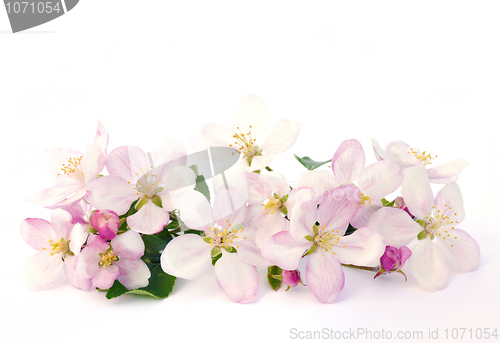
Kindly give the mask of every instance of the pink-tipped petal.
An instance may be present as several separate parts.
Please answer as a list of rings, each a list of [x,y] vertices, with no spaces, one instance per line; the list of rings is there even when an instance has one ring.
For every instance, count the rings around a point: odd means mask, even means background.
[[[290,231],[290,222],[282,216],[283,215],[279,212],[272,214],[273,213],[265,214],[264,215],[258,223],[256,223],[254,227],[257,228],[256,237],[255,239],[257,246],[262,247],[267,241],[270,237],[279,232],[284,231]]]
[[[328,230],[338,230],[340,234],[344,233],[349,223],[355,216],[360,206],[360,192],[359,188],[353,185],[345,185],[328,192],[325,194],[317,212],[317,220],[320,224],[320,226],[326,226]]]
[[[433,242],[429,237],[423,240],[412,249],[412,255],[409,260],[412,273],[419,284],[427,291],[438,291],[447,287],[451,268],[450,264],[446,255],[441,247]]]
[[[83,245],[87,239],[88,235],[84,226],[80,224],[75,224],[73,228],[69,237],[69,241],[70,239],[69,245],[70,251],[77,255],[79,254]]]
[[[281,120],[274,124],[270,129],[267,134],[263,144],[261,146],[262,149],[268,153],[271,153],[275,155],[279,154],[289,149],[295,143],[300,132],[300,125],[296,121],[290,120]]]
[[[305,239],[297,240],[292,237],[288,231],[282,231],[272,236],[261,248],[261,253],[269,262],[282,268],[282,269],[291,270],[297,269],[300,260],[304,254],[313,244]]]
[[[302,173],[299,179],[298,183],[298,187],[308,187],[313,189],[318,193],[315,195],[319,196],[326,192],[334,189],[340,186],[334,175],[330,172],[326,170],[315,170],[309,171],[309,170]]]
[[[52,204],[63,199],[77,191],[83,187],[82,183],[76,180],[67,180],[66,184],[62,184],[50,187],[40,192],[32,194],[25,198],[25,202],[26,201],[32,204],[41,205],[45,205]]]
[[[186,234],[175,238],[169,242],[161,256],[161,265],[163,270],[169,274],[177,277],[191,280],[199,277],[207,271],[211,266],[211,254],[212,246],[204,241],[202,237],[192,234]]]
[[[396,161],[401,164],[403,168],[406,168],[419,165],[421,164],[421,160],[417,159],[415,155],[411,153],[410,147],[408,144],[401,141],[396,141],[388,144],[386,148],[386,152],[388,153],[389,158]]]
[[[34,254],[25,262],[23,269],[24,280],[28,288],[32,290],[40,290],[48,287],[57,279],[61,272],[63,267],[63,262],[60,255],[51,256],[48,252],[42,251]]]
[[[118,266],[114,265],[111,265],[106,268],[101,267],[97,272],[92,278],[92,286],[102,289],[109,289],[113,284],[120,274],[120,270]]]
[[[377,229],[384,237],[387,245],[398,247],[405,246],[417,237],[417,235],[424,229],[410,217],[406,211],[400,209],[387,207],[383,207],[372,215],[368,222],[368,226]]]
[[[368,266],[373,266],[378,265],[380,257],[383,255],[386,245],[383,236],[375,229],[368,227],[360,227],[353,233],[347,236],[343,236],[338,240],[338,244],[333,245],[332,250],[335,254],[335,258],[339,260],[341,263]]]
[[[82,160],[82,168],[84,175],[84,184],[87,185],[96,178],[97,175],[103,170],[105,163],[105,156],[101,148],[97,144],[93,144],[86,147],[86,152],[85,156]]]
[[[430,182],[435,183],[449,183],[457,180],[460,173],[468,164],[465,159],[461,158],[462,159],[457,159],[443,164],[439,166],[432,168],[428,168],[427,171]]]
[[[302,238],[308,235],[313,235],[313,227],[316,223],[318,214],[317,206],[318,202],[314,199],[307,199],[307,195],[311,194],[311,190],[304,190],[297,193],[298,202],[294,208],[293,212],[290,219],[290,234],[297,240]],[[286,268],[289,269],[296,269],[294,268]]]
[[[356,139],[344,140],[335,153],[332,159],[332,170],[336,178],[340,184],[345,185],[351,184],[358,179],[365,166],[365,154],[362,145]]]
[[[169,220],[169,213],[164,208],[160,207],[153,203],[150,198],[147,203],[140,208],[136,213],[128,217],[127,218],[127,223],[131,230],[139,233],[150,234],[154,234],[162,231],[164,226],[168,224]]]
[[[67,256],[64,262],[64,268],[65,274],[70,284],[75,287],[83,290],[88,291],[92,288],[92,284],[91,279],[86,277],[84,272],[83,274],[81,270],[76,268],[76,258],[72,256],[67,255]]]
[[[358,180],[358,185],[364,195],[372,196],[372,202],[377,201],[391,193],[397,190],[403,181],[403,170],[397,162],[393,161],[379,161],[367,166],[363,171]]]
[[[95,137],[93,143],[98,145],[101,149],[105,157],[107,154],[107,148],[109,141],[109,135],[107,130],[103,123],[99,120],[97,129]]]
[[[140,195],[133,189],[133,185],[129,184],[126,180],[119,176],[108,175],[95,180],[88,185],[86,199],[90,203],[97,209],[106,209],[114,211],[119,215],[125,214],[129,210],[130,206]]]
[[[258,291],[259,281],[258,273],[256,267],[242,262],[238,257],[236,253],[229,253],[222,251],[223,256],[216,262],[214,270],[217,282],[222,291],[233,301],[239,303],[247,303],[254,300]]]
[[[69,212],[61,209],[54,209],[51,214],[51,222],[55,232],[60,239],[62,237],[68,240],[74,225],[72,221],[72,217]]]
[[[480,251],[479,246],[475,240],[465,231],[458,229],[448,230],[449,235],[445,235],[436,237],[436,243],[442,248],[445,253],[454,272],[463,273],[470,272],[477,269],[479,267],[480,257]]]
[[[147,156],[140,148],[132,146],[123,146],[116,148],[107,156],[106,163],[106,167],[110,175],[119,176],[127,182],[128,181],[134,185],[136,181],[140,179],[147,171],[151,167],[150,162]]]
[[[144,242],[141,237],[138,233],[130,230],[113,238],[110,243],[113,248],[114,254],[121,258],[130,259],[139,259],[143,256],[145,247]]]
[[[186,148],[183,143],[176,139],[172,137],[166,137],[161,143],[158,147],[150,151],[150,154],[154,164],[154,167],[158,167],[165,164],[165,168],[170,168],[178,166],[185,166],[186,162],[186,156],[187,152]]]
[[[372,138],[369,139],[372,141],[372,145],[376,159],[379,161],[385,160],[389,159],[389,157],[385,151],[381,148],[376,139]]]
[[[243,196],[233,189],[221,187],[217,190],[213,204],[213,214],[216,218],[216,222],[223,228],[226,224],[227,219],[233,226],[236,225],[245,223],[247,216],[247,211],[246,202]]]
[[[140,259],[121,259],[114,263],[120,269],[120,274],[117,278],[120,283],[130,290],[148,286],[151,273],[149,269],[145,263]]]
[[[351,225],[357,228],[363,227],[365,226],[369,226],[368,223],[372,215],[382,207],[382,205],[370,205],[366,204],[361,206],[360,207],[356,215],[350,222]]]
[[[51,181],[58,185],[63,185],[70,181],[77,181],[81,183],[83,182],[83,179],[78,176],[78,172],[76,173],[68,173],[69,169],[73,169],[75,167],[73,163],[77,163],[78,159],[82,158],[83,160],[84,155],[82,152],[75,150],[69,149],[51,148],[47,150],[47,155],[46,159],[47,161],[46,170],[47,174]],[[75,175],[76,179],[72,177]]]
[[[318,251],[318,252],[310,256],[307,262],[306,269],[306,283],[313,294],[321,303],[333,303],[337,298],[344,286],[344,274],[340,262],[330,253],[326,253],[322,251]]]
[[[434,198],[426,171],[424,165],[421,164],[417,166],[405,169],[404,174],[404,179],[401,190],[401,193],[408,208],[413,215],[419,218],[425,218],[431,210],[434,202]]]
[[[50,240],[57,241],[55,240],[60,239],[49,222],[43,219],[37,218],[28,218],[21,222],[20,228],[21,230],[21,235],[24,241],[29,245],[36,250],[40,251],[44,248],[50,250],[51,247],[49,241]]]
[[[250,131],[253,138],[259,138],[266,132],[269,126],[271,117],[267,105],[262,99],[255,95],[251,94],[245,94],[241,99],[235,116],[233,121],[232,128],[235,132],[241,132],[246,134]]]

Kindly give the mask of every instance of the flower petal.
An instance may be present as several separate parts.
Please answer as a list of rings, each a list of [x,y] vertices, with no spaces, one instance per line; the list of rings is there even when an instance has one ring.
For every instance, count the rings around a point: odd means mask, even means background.
[[[100,147],[105,157],[107,154],[107,148],[109,141],[109,135],[106,128],[103,123],[99,120],[97,129],[93,144],[96,144]]]
[[[255,95],[251,94],[245,94],[241,99],[235,116],[233,121],[232,128],[235,132],[241,132],[246,134],[250,130],[254,139],[259,138],[266,132],[269,126],[271,118],[267,105],[262,99]]]
[[[64,184],[60,183],[59,185],[53,186],[46,189],[37,193],[32,194],[25,198],[24,200],[32,204],[41,205],[45,205],[52,204],[72,194],[83,187],[82,183],[76,180],[69,180]]]
[[[457,183],[452,182],[445,185],[437,194],[434,203],[435,208],[440,211],[441,216],[449,218],[450,223],[447,225],[443,225],[443,227],[453,227],[457,225],[462,222],[465,216],[465,212],[463,202],[463,197],[461,193],[460,189]]]
[[[107,156],[106,163],[106,167],[110,175],[117,176],[135,185],[136,181],[143,176],[151,166],[148,158],[144,152],[140,148],[132,146],[121,146],[116,148]]]
[[[180,214],[181,219],[190,229],[206,230],[208,226],[212,226],[215,221],[215,219],[212,208],[206,197],[201,193],[194,190],[189,190],[184,193],[179,202]]]
[[[358,185],[360,189],[364,194],[373,197],[372,201],[378,200],[397,190],[403,181],[403,170],[397,162],[393,161],[378,161],[366,167],[361,174],[358,180]]]
[[[313,227],[315,224],[318,216],[317,211],[318,213],[317,207],[318,201],[314,199],[307,199],[307,197],[311,194],[310,190],[306,189],[298,192],[297,196],[298,200],[293,210],[290,220],[290,234],[297,240],[302,238],[308,235],[313,235]],[[303,201],[299,198],[303,198],[307,200]]]
[[[461,158],[462,159],[457,159],[443,164],[437,167],[432,168],[428,168],[427,171],[430,182],[435,183],[449,183],[455,181],[457,181],[459,173],[465,168],[468,164],[465,159]]]
[[[72,217],[70,213],[64,210],[60,209],[54,209],[51,214],[51,222],[55,232],[58,237],[58,239],[63,238],[68,240],[74,225],[72,221]]]
[[[196,279],[206,272],[207,269],[211,267],[211,252],[212,246],[205,242],[202,237],[192,234],[185,234],[175,238],[169,242],[161,256],[161,265],[163,270],[169,274],[180,278],[189,279]]]
[[[389,159],[389,157],[385,151],[381,148],[376,139],[372,138],[369,139],[372,141],[372,145],[374,152],[375,156],[378,161],[387,160]]]
[[[424,165],[421,164],[414,167],[408,168],[404,170],[404,178],[401,190],[401,193],[408,208],[413,215],[419,218],[424,218],[431,210],[434,202],[434,198],[426,171]]]
[[[267,153],[261,156],[254,156],[252,159],[251,165],[249,166],[247,172],[251,172],[262,169],[269,165],[275,156],[275,155],[271,153]],[[246,164],[247,164],[246,160],[241,160]]]
[[[306,281],[309,288],[318,300],[323,303],[333,303],[337,298],[344,286],[344,274],[340,262],[330,253],[326,253],[322,251],[318,251],[318,252],[310,256],[307,262],[306,269]]]
[[[233,301],[239,303],[247,303],[254,300],[258,291],[259,281],[258,273],[256,267],[242,262],[238,257],[236,253],[228,253],[223,250],[222,252],[223,256],[216,262],[214,270],[217,282],[222,291]]]
[[[145,262],[140,259],[125,259],[127,258],[114,262],[114,265],[119,266],[120,274],[117,278],[120,283],[130,290],[148,286],[151,273]]]
[[[436,242],[443,250],[447,256],[453,271],[460,273],[470,272],[478,268],[480,260],[480,250],[476,241],[465,231],[458,229],[449,230],[449,235],[444,239],[436,237]]]
[[[91,182],[87,187],[87,191],[86,200],[90,203],[97,209],[105,209],[114,211],[119,215],[125,214],[129,210],[130,206],[139,196],[133,188],[133,186],[120,176],[109,175],[102,177]]]
[[[88,235],[86,231],[86,227],[83,225],[79,224],[75,224],[70,234],[69,239],[70,240],[69,245],[70,251],[74,253],[75,255],[79,254],[83,245],[87,239]]]
[[[326,192],[334,189],[340,186],[334,175],[330,172],[326,170],[313,170],[311,171],[307,170],[301,174],[298,183],[298,187],[308,187],[312,188],[317,192],[315,196],[320,196]]]
[[[322,227],[326,225],[326,230],[338,230],[341,235],[345,232],[349,223],[355,216],[360,206],[360,192],[359,188],[353,185],[345,185],[330,191],[324,195],[317,212],[317,219]]]
[[[281,231],[270,238],[261,248],[261,253],[269,262],[282,268],[282,269],[291,270],[297,269],[299,262],[303,255],[313,244],[305,239],[297,240],[292,237],[288,231]]]
[[[120,259],[139,259],[143,256],[144,252],[145,246],[144,242],[141,237],[138,233],[130,230],[113,238],[110,243],[113,248],[113,251],[115,255],[119,256]]]
[[[24,280],[28,288],[34,291],[49,287],[59,276],[63,267],[63,262],[59,254],[52,256],[47,252],[43,251],[34,254],[26,261],[23,267],[23,272]]]
[[[402,168],[407,168],[415,166],[421,165],[421,161],[416,158],[415,154],[410,153],[410,146],[402,141],[397,141],[387,144],[386,151],[391,159],[396,161],[401,164]],[[418,153],[421,151],[415,148]]]
[[[47,150],[47,155],[46,159],[47,161],[46,170],[47,174],[51,181],[58,185],[63,185],[70,181],[76,181],[80,182],[84,180],[77,180],[70,178],[63,173],[63,169],[64,165],[68,165],[70,158],[72,161],[81,157],[83,158],[84,154],[80,151],[69,149],[52,148]]]
[[[186,166],[186,156],[187,152],[186,148],[183,143],[176,139],[172,137],[166,137],[161,143],[158,147],[150,151],[150,154],[154,164],[154,167],[158,167],[165,164],[165,167],[170,168],[178,166]]]
[[[357,228],[363,227],[365,226],[369,226],[368,223],[372,215],[382,207],[382,205],[372,205],[364,204],[366,205],[361,205],[356,215],[350,222],[351,225]]]
[[[400,209],[387,207],[383,207],[372,215],[368,222],[368,226],[377,229],[383,236],[387,245],[393,246],[398,248],[406,245],[416,238],[419,233],[424,229],[411,218],[406,211]]]
[[[139,233],[150,234],[154,234],[162,231],[164,226],[168,224],[169,220],[169,212],[153,203],[151,199],[148,199],[148,202],[144,205],[134,214],[128,217],[127,218],[127,223],[131,230]]]
[[[343,185],[349,185],[358,179],[365,166],[365,154],[362,145],[356,139],[344,140],[335,153],[332,159],[332,170],[339,183]]]
[[[441,290],[447,287],[451,268],[448,260],[443,250],[439,245],[434,243],[429,237],[423,240],[412,249],[412,255],[409,260],[412,273],[417,281],[425,290],[432,291],[436,291]]]
[[[374,266],[379,264],[379,259],[383,254],[386,246],[383,236],[375,229],[368,227],[360,227],[353,233],[347,236],[343,236],[338,240],[338,244],[334,244],[331,249],[335,254],[335,258],[339,260],[341,263],[365,266]]]
[[[118,266],[114,265],[111,265],[106,268],[101,267],[97,272],[92,278],[92,286],[102,289],[109,289],[113,284],[120,274],[120,270]]]
[[[205,150],[209,147],[228,147],[236,142],[233,136],[236,132],[234,130],[224,126],[216,124],[209,123],[197,128],[196,128],[191,132],[190,137],[190,141],[195,151],[201,151]]]
[[[43,219],[37,218],[28,218],[21,222],[20,228],[21,230],[21,235],[24,241],[29,245],[36,250],[40,251],[44,248],[47,249],[50,247],[49,240],[55,241],[58,239],[60,239],[49,222]]]
[[[284,231],[290,231],[290,226],[289,221],[282,216],[280,212],[278,212],[273,214],[272,213],[266,214],[264,212],[264,215],[258,223],[253,227],[257,228],[256,237],[255,239],[257,246],[262,247],[267,241],[270,237],[279,232]]]
[[[213,204],[213,214],[216,218],[216,222],[222,227],[225,227],[227,221],[233,225],[244,224],[247,216],[247,211],[246,202],[242,195],[239,194],[236,190],[229,188],[222,187],[217,190]]]
[[[237,253],[239,258],[245,263],[259,267],[266,267],[270,265],[270,262],[265,259],[262,255],[260,250],[255,243],[256,230],[252,228],[246,227],[243,232],[242,231],[239,240],[232,245],[236,245]],[[247,239],[240,238],[244,235]]]
[[[87,185],[96,178],[97,175],[103,170],[105,162],[105,156],[101,148],[97,144],[93,144],[86,147],[86,153],[81,163],[85,181],[84,184]]]
[[[92,284],[91,279],[86,277],[85,273],[82,273],[82,270],[76,268],[76,257],[72,256],[67,255],[67,256],[63,264],[65,273],[66,276],[71,285],[75,287],[83,290],[88,291],[92,288]]]
[[[300,125],[296,121],[284,119],[279,121],[272,126],[268,132],[265,139],[260,148],[269,153],[271,153],[275,155],[279,154],[289,149],[295,143],[300,132]]]

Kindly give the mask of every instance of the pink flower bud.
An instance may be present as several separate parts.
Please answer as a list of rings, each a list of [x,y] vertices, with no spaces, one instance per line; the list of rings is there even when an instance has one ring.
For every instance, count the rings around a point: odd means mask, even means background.
[[[103,238],[109,240],[113,239],[116,235],[120,224],[120,220],[118,215],[114,212],[109,210],[98,210],[91,216],[91,224],[94,229],[98,231],[99,235]]]
[[[412,219],[416,217],[411,213],[406,205],[404,200],[402,197],[398,196],[395,200],[395,207],[396,207],[405,211],[409,214]]]
[[[301,281],[300,272],[297,270],[283,270],[282,275],[282,282],[288,286],[288,288],[297,286]]]
[[[380,269],[377,273],[374,278],[375,278],[383,274],[394,272],[399,272],[404,274],[401,270],[404,264],[411,255],[412,254],[411,250],[407,246],[403,246],[398,249],[392,246],[386,246],[385,253],[381,256],[380,261],[381,265]]]

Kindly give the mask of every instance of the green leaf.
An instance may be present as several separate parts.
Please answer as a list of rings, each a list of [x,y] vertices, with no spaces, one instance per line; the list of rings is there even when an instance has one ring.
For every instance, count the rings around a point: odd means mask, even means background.
[[[144,254],[141,259],[148,264],[151,263],[159,263],[160,261],[161,250],[165,249],[166,245],[173,239],[172,234],[166,229],[168,225],[163,229],[165,230],[153,235],[148,235],[144,234],[141,236],[143,240],[145,245],[145,249]]]
[[[156,264],[151,270],[151,275],[148,286],[141,288],[133,290],[129,290],[124,286],[117,280],[116,280],[111,288],[107,290],[106,294],[106,298],[110,299],[115,298],[127,293],[145,295],[151,296],[160,299],[166,298],[172,291],[175,284],[176,278],[164,272],[161,268],[161,264]]]
[[[301,158],[296,155],[294,155],[297,160],[305,167],[309,170],[313,170],[323,165],[332,161],[331,159],[327,161],[321,162],[319,162],[315,161],[308,157],[303,157]]]
[[[357,228],[353,227],[350,223],[344,235],[345,236],[347,236],[351,234],[357,230]]]
[[[381,198],[382,205],[385,207],[393,207],[395,203],[395,198],[394,200],[390,202],[384,198],[382,200]]]
[[[220,255],[212,256],[212,265],[215,266],[216,262],[222,257],[222,253],[218,254]]]
[[[199,230],[189,229],[183,232],[186,234],[194,234],[204,237],[206,236],[205,232],[201,230]]]
[[[283,271],[280,267],[276,266],[271,266],[269,267],[268,268],[268,281],[272,289],[276,291],[281,287],[282,282],[283,281],[278,279],[274,276],[281,276]]]
[[[198,175],[198,169],[196,165],[189,166],[194,172],[196,176],[196,185],[194,189],[199,192],[203,194],[207,199],[210,203],[210,191],[203,175]]]

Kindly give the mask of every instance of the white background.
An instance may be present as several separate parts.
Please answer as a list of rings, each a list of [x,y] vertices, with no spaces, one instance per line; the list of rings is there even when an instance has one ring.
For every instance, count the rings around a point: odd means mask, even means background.
[[[445,328],[500,328],[498,284],[499,258],[499,154],[500,26],[498,1],[423,1],[275,2],[214,2],[83,0],[68,14],[42,26],[12,35],[4,8],[0,8],[0,98],[2,167],[0,263],[2,271],[0,301],[0,338],[1,342],[55,341],[185,341],[290,342],[290,330],[344,330],[364,328],[374,331],[422,330],[426,339],[430,330],[438,330],[442,342]],[[448,289],[431,294],[420,289],[410,276],[407,283],[399,273],[374,279],[371,273],[345,269],[346,285],[336,304],[321,305],[305,286],[275,293],[267,286],[263,269],[257,300],[247,305],[232,304],[218,288],[212,270],[197,281],[177,280],[173,295],[162,301],[130,295],[108,301],[101,292],[83,292],[68,285],[63,279],[47,291],[29,292],[19,281],[19,268],[34,251],[20,238],[19,223],[27,217],[50,218],[50,211],[24,202],[23,197],[51,186],[44,173],[45,150],[51,146],[82,150],[93,141],[98,117],[106,124],[110,135],[110,150],[121,145],[136,145],[148,151],[169,135],[188,143],[190,129],[205,122],[230,125],[241,95],[251,92],[266,100],[274,122],[285,117],[299,121],[302,131],[294,147],[274,160],[270,166],[295,182],[303,169],[291,154],[327,161],[344,139],[357,138],[365,147],[368,163],[375,161],[368,138],[375,137],[383,145],[398,138],[439,156],[434,165],[464,156],[470,164],[459,177],[467,214],[462,226],[480,243],[482,258],[478,271],[452,277]]]

